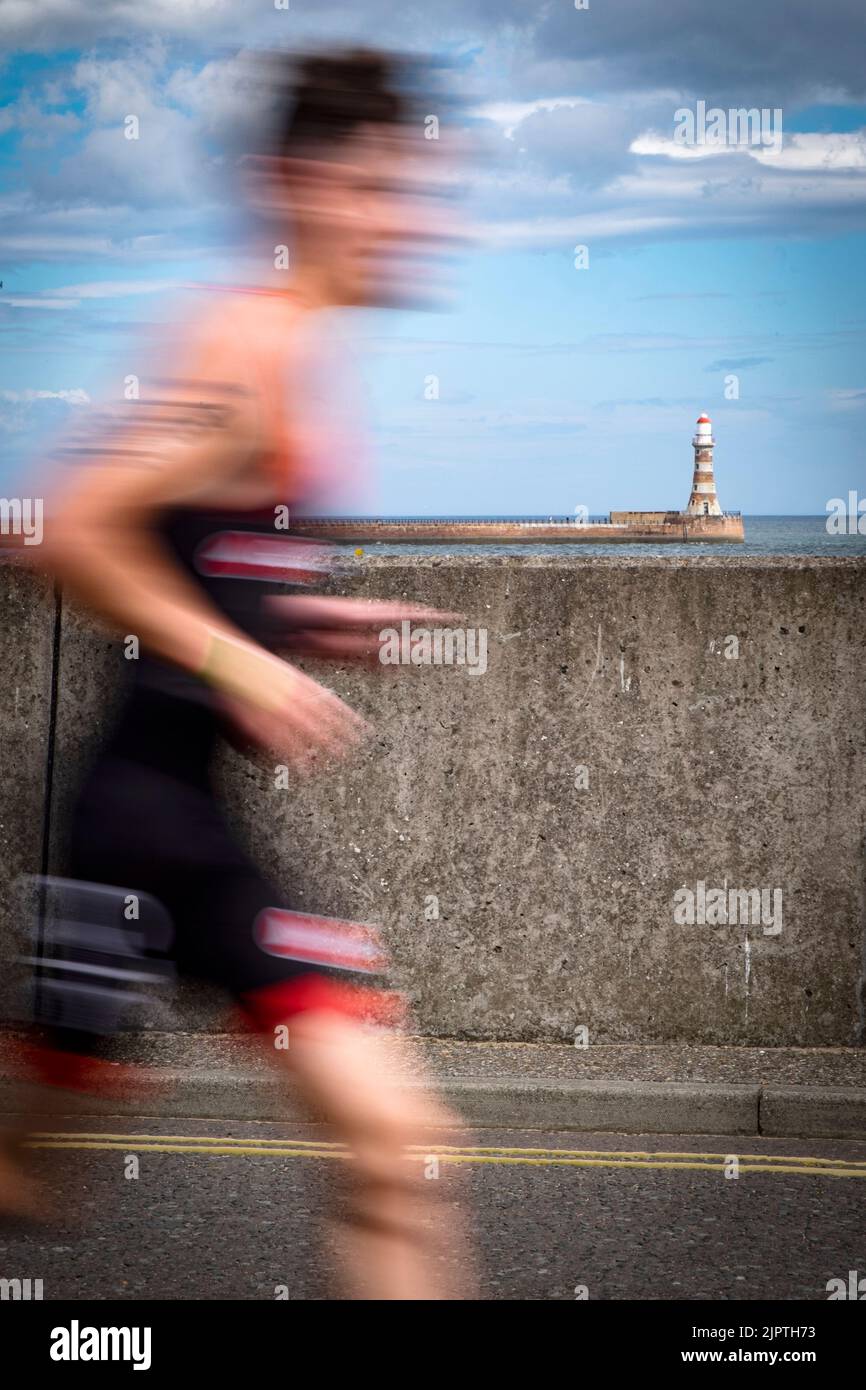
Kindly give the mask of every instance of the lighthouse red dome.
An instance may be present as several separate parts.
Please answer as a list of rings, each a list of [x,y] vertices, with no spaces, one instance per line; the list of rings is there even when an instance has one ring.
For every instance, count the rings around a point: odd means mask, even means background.
[[[710,423],[710,417],[705,413],[698,417],[697,423]]]

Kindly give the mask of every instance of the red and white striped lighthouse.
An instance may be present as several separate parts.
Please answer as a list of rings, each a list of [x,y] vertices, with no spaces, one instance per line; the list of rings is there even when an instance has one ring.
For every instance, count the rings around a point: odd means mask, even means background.
[[[696,431],[692,441],[695,455],[693,483],[686,514],[692,516],[719,516],[723,514],[717,497],[713,469],[713,450],[715,443],[712,433],[711,421],[707,414],[703,412],[697,420]]]

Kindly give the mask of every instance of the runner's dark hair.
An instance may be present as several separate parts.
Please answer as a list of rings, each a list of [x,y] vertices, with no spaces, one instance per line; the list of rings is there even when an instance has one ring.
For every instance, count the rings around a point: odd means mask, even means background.
[[[354,135],[361,126],[372,124],[399,127],[418,120],[420,131],[424,113],[420,105],[423,65],[418,58],[365,47],[357,47],[334,53],[317,53],[294,57],[290,55],[271,55],[270,74],[273,99],[267,131],[268,152],[278,154],[302,153],[310,147],[334,145]]]

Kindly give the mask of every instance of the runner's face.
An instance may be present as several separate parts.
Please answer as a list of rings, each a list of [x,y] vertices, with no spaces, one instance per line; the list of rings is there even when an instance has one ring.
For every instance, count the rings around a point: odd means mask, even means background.
[[[324,268],[339,303],[368,305],[425,302],[442,294],[436,275],[436,259],[459,232],[447,197],[454,166],[438,142],[424,140],[423,129],[396,130],[370,126],[347,141],[335,159],[298,162],[291,184],[293,214],[303,245],[303,256]]]

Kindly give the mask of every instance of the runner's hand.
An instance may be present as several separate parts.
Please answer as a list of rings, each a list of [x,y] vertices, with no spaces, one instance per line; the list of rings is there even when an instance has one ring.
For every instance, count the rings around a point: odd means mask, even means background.
[[[283,756],[300,772],[309,772],[323,759],[340,757],[357,745],[370,726],[334,693],[293,666],[252,645],[217,639],[219,646],[204,675],[215,688],[219,704],[241,741]]]

